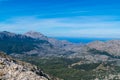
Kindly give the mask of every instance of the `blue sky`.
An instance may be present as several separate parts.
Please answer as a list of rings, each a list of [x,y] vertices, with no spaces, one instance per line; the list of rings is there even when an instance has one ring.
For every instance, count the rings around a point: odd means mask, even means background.
[[[59,37],[86,37],[105,38],[120,38],[120,0],[0,0],[0,31],[9,31],[19,33],[24,33],[31,30],[40,32],[48,36]]]

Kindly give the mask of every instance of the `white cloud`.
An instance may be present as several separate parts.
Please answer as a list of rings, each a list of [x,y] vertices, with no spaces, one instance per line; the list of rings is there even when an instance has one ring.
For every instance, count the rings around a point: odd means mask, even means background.
[[[120,35],[120,29],[119,27],[120,21],[118,20],[115,21],[116,17],[112,16],[82,16],[67,18],[54,18],[42,19],[32,16],[34,17],[22,17],[10,19],[0,23],[0,30],[5,30],[9,31],[16,32],[20,33],[25,32],[29,30],[33,30],[41,32],[44,34],[48,35],[49,36],[59,36],[76,37],[119,37]]]

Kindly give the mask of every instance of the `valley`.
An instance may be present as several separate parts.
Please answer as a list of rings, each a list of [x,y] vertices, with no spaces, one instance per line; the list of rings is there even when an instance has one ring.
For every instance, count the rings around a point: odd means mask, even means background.
[[[53,38],[49,38],[38,32],[35,32],[31,31],[24,34],[18,34],[5,31],[2,32],[0,32],[0,50],[6,52],[7,55],[11,56],[16,59],[18,59],[22,61],[28,62],[39,67],[41,69],[46,73],[56,78],[55,80],[119,80],[120,78],[120,64],[119,66],[120,60],[120,44],[119,46],[120,40],[113,40],[104,42],[100,41],[96,41],[84,44],[78,43],[74,43],[63,40],[58,40]]]

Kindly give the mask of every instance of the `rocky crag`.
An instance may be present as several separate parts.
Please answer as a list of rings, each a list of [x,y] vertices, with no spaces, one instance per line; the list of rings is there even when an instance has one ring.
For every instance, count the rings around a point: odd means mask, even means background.
[[[50,79],[47,74],[43,73],[40,69],[35,66],[28,63],[23,62],[18,60],[13,59],[10,57],[6,55],[2,52],[0,52],[0,80],[50,80]]]

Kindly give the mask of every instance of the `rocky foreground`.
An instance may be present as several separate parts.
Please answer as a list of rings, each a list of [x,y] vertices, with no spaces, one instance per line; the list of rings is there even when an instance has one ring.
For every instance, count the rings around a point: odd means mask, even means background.
[[[31,64],[16,60],[15,60],[1,52],[0,53],[0,80],[50,80],[46,74],[45,74],[39,69],[35,66],[31,65]]]

